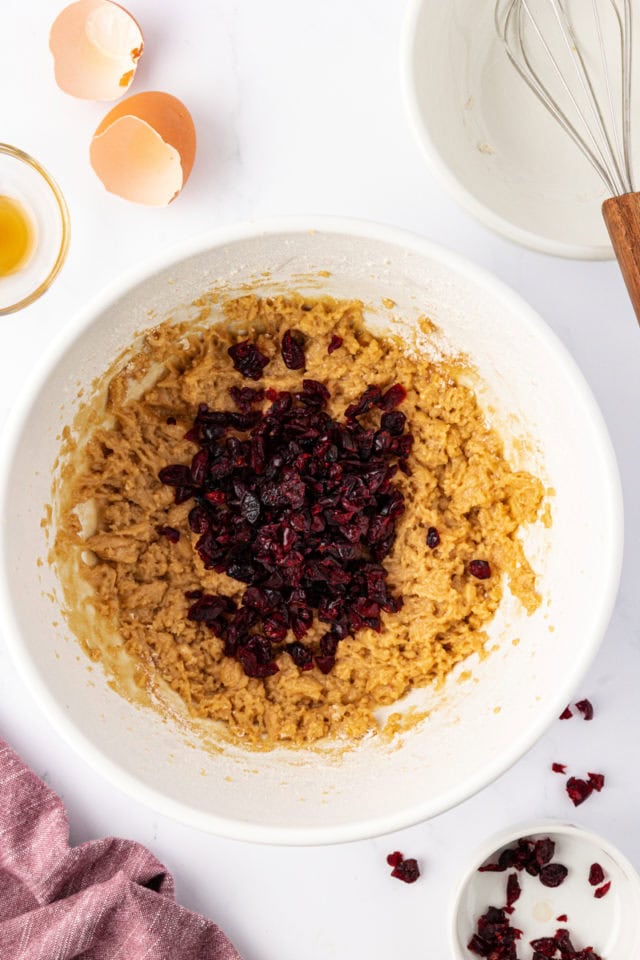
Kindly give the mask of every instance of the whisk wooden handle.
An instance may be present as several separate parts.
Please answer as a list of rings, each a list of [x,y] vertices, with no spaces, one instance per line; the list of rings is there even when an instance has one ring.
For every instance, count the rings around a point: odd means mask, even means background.
[[[637,319],[640,324],[640,193],[629,193],[614,197],[604,202],[602,209],[603,216]]]

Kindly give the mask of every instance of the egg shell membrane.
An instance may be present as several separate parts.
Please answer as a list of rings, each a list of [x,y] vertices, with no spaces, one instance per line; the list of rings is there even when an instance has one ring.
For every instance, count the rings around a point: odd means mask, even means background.
[[[107,190],[131,201],[153,206],[164,206],[171,202],[180,191],[183,184],[183,175],[179,152],[164,141],[149,124],[135,116],[126,116],[118,119],[99,136],[93,139],[90,150],[90,160],[95,171]]]
[[[65,92],[78,98],[104,101],[117,99],[129,88],[143,49],[143,37],[139,25],[126,9],[108,0],[79,0],[61,11],[51,27],[49,44],[54,60],[54,71],[57,84]]]

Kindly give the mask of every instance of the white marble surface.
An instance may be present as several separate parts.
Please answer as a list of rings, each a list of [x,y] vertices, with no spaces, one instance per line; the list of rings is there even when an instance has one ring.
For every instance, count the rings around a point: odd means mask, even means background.
[[[557,723],[518,765],[480,795],[438,819],[392,836],[340,847],[313,849],[281,849],[251,846],[205,836],[164,819],[132,801],[88,769],[47,726],[0,646],[0,732],[66,800],[74,843],[112,833],[147,843],[175,874],[180,901],[218,920],[248,960],[448,958],[447,910],[456,881],[473,848],[490,833],[521,820],[544,817],[570,818],[604,833],[640,867],[638,732],[640,725],[640,578],[637,411],[640,407],[640,336],[614,264],[565,263],[525,251],[494,237],[458,210],[425,170],[402,108],[398,65],[400,30],[405,4],[399,0],[325,0],[321,5],[302,0],[131,0],[130,7],[143,27],[147,44],[133,90],[165,89],[183,98],[193,112],[199,135],[199,153],[190,183],[174,206],[160,211],[135,207],[105,194],[87,163],[89,137],[106,108],[66,98],[54,85],[47,45],[48,26],[59,5],[48,0],[4,3],[0,39],[1,138],[33,153],[51,169],[68,197],[73,225],[72,248],[64,272],[48,295],[20,315],[2,320],[4,338],[0,361],[0,407],[3,417],[40,350],[86,299],[123,270],[177,240],[238,219],[293,213],[327,213],[362,217],[410,228],[473,258],[512,285],[534,305],[572,351],[604,411],[620,463],[626,499],[626,554],[620,596],[604,645],[579,694],[591,696],[598,714],[593,722]],[[574,813],[549,765],[552,760],[569,762],[578,770],[604,770],[607,788]],[[391,880],[383,858],[393,848],[421,858],[423,878],[411,888]]]

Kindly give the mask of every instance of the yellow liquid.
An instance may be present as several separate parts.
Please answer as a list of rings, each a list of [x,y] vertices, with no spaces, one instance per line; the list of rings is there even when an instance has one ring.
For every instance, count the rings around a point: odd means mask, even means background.
[[[14,273],[26,266],[31,258],[35,245],[35,232],[32,220],[25,208],[16,199],[0,194],[0,278]]]

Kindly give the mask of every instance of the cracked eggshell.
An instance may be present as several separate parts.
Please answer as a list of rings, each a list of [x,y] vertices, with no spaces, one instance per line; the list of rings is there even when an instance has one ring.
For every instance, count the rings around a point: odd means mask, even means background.
[[[49,44],[54,61],[54,71],[57,84],[63,91],[77,98],[108,101],[116,99],[123,95],[130,85],[143,50],[143,37],[139,25],[125,9],[110,0],[78,0],[62,10],[52,25]]]
[[[166,206],[177,196],[188,179],[195,158],[196,138],[195,128],[190,113],[180,100],[168,93],[150,91],[131,96],[111,110],[96,129],[90,148],[90,163],[107,190],[131,201],[154,206]]]

